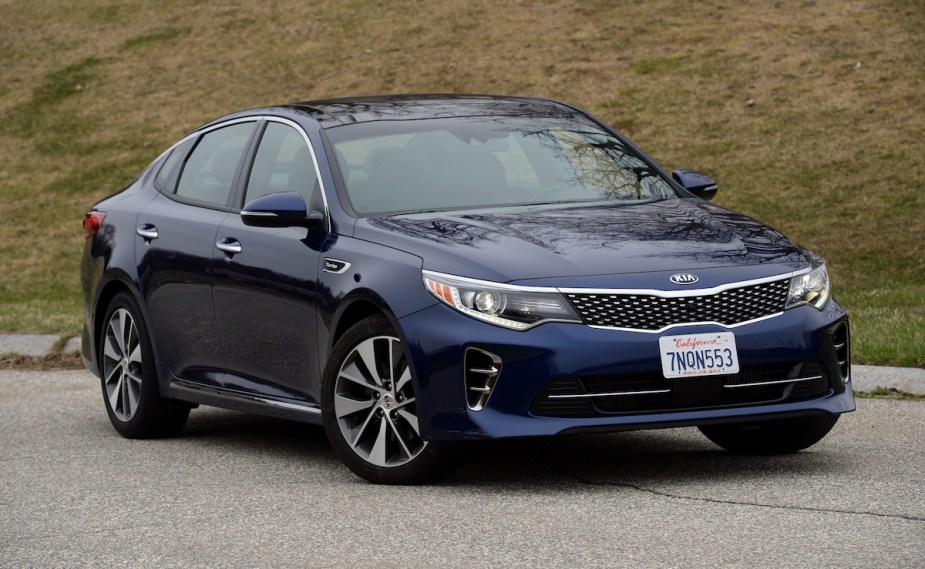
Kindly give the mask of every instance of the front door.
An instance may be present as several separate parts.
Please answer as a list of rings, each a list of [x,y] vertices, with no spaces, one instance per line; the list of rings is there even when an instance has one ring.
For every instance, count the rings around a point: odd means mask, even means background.
[[[326,232],[298,227],[265,228],[245,226],[239,215],[231,214],[221,224],[216,239],[224,247],[215,249],[213,259],[213,297],[217,327],[225,358],[227,386],[239,390],[317,402],[310,394],[318,393],[320,382],[317,343],[318,293],[317,283],[322,245],[327,236]],[[315,165],[307,142],[301,131],[290,125],[272,121],[267,124],[257,149],[244,192],[244,204],[269,193],[291,191],[301,193],[310,208],[320,200]]]

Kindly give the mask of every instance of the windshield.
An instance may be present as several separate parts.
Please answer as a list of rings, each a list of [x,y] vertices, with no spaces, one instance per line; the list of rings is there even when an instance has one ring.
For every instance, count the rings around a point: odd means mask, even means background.
[[[676,193],[654,168],[641,159],[621,141],[592,124],[564,118],[464,117],[460,118],[406,121],[383,121],[335,127],[325,131],[331,141],[346,185],[346,193],[355,212],[362,217],[390,213],[502,207],[535,204],[603,201],[628,203],[675,198]]]

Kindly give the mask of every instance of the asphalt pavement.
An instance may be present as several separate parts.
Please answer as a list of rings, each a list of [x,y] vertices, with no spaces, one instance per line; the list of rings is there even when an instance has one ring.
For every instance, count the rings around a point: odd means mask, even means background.
[[[692,428],[498,443],[475,447],[468,463],[447,481],[426,487],[381,487],[362,482],[341,465],[327,443],[322,428],[215,409],[197,408],[182,436],[167,440],[131,441],[117,436],[104,413],[98,380],[85,371],[0,371],[0,566],[5,567],[508,567],[922,567],[925,561],[925,401],[858,400],[858,412],[844,416],[829,436],[810,450],[784,457],[740,457],[721,452]]]

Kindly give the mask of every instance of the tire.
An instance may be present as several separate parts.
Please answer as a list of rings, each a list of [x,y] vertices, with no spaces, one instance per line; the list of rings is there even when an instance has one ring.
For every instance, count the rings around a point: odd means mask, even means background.
[[[191,408],[182,402],[169,400],[160,395],[152,348],[140,309],[131,295],[125,291],[114,296],[107,309],[103,329],[100,334],[99,353],[102,393],[107,413],[115,429],[124,437],[132,439],[141,438],[154,438],[175,435],[183,428]]]
[[[345,332],[335,345],[325,370],[322,388],[322,410],[324,426],[331,445],[342,460],[354,473],[370,482],[381,484],[422,484],[450,474],[459,465],[455,455],[446,444],[422,440],[418,426],[414,387],[406,349],[385,317],[372,317],[360,321]]]
[[[827,415],[793,419],[786,419],[752,423],[708,425],[700,426],[699,430],[710,440],[719,446],[734,453],[758,455],[783,454],[798,452],[815,444],[825,437],[838,421],[839,415]]]

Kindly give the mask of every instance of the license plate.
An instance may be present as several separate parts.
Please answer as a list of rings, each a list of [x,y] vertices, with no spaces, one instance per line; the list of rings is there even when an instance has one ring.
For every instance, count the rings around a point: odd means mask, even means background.
[[[739,365],[734,334],[730,332],[660,337],[659,342],[663,375],[668,378],[686,377],[738,373]]]

